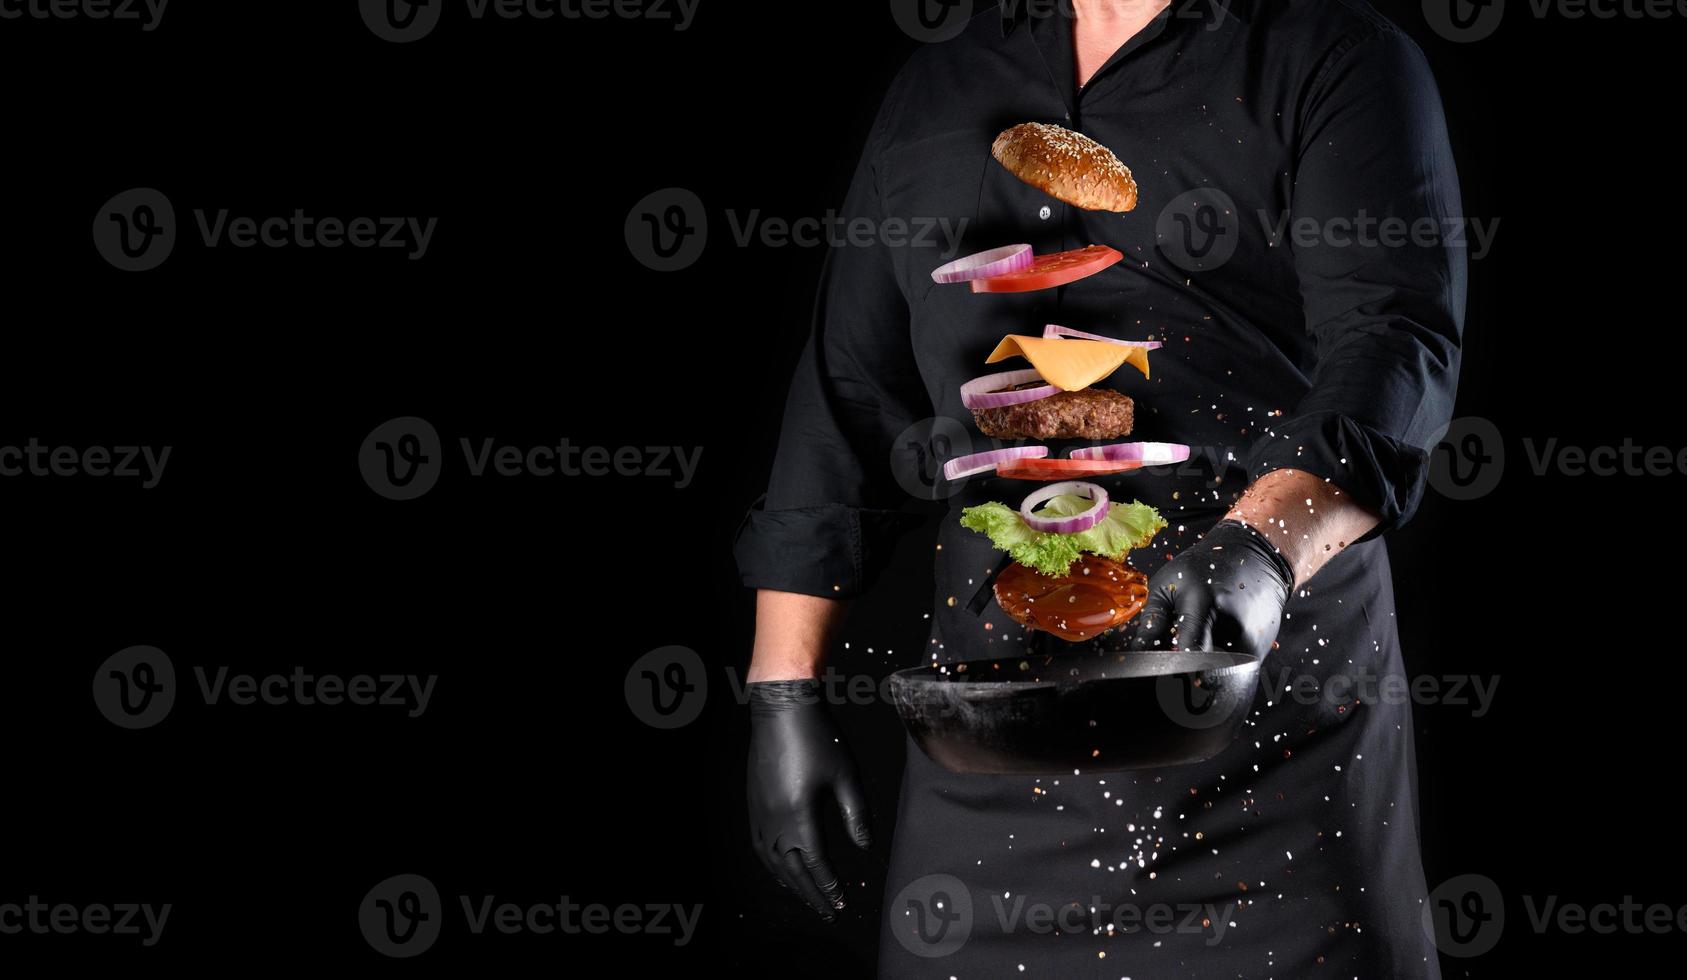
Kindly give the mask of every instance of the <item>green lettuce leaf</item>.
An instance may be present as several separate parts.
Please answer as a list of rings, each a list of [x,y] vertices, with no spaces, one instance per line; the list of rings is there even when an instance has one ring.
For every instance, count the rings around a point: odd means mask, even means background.
[[[1015,509],[993,502],[963,509],[961,526],[988,535],[996,548],[1006,551],[1017,562],[1048,576],[1063,576],[1085,551],[1121,561],[1131,549],[1147,546],[1166,523],[1154,508],[1139,502],[1110,504],[1108,516],[1089,530],[1073,534],[1058,534],[1036,531],[1025,524]],[[1037,510],[1038,515],[1069,516],[1081,513],[1091,505],[1090,499],[1077,495],[1058,495]]]

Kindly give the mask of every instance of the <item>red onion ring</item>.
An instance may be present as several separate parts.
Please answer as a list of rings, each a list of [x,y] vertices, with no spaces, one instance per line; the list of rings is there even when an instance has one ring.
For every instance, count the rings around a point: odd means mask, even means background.
[[[1040,532],[1066,534],[1082,532],[1093,527],[1105,518],[1109,509],[1109,499],[1105,490],[1099,485],[1082,481],[1068,481],[1048,485],[1025,498],[1020,509],[1020,515],[1027,525]],[[1090,497],[1094,502],[1091,507],[1078,515],[1054,518],[1040,517],[1033,514],[1034,508],[1055,496],[1064,494],[1074,494]]]
[[[978,377],[964,384],[961,389],[963,405],[969,409],[1000,408],[1034,401],[1054,395],[1059,389],[1052,385],[1045,385],[1033,388],[1005,391],[995,390],[1042,379],[1036,369],[1024,369]]]
[[[947,263],[930,273],[935,283],[948,284],[999,276],[1029,268],[1035,262],[1030,244],[1016,244],[991,249]]]
[[[1044,327],[1043,338],[1072,337],[1115,344],[1123,346],[1144,348],[1149,350],[1158,349],[1163,346],[1162,342],[1156,341],[1128,341],[1085,332],[1054,324],[1049,324]]]
[[[1163,465],[1185,461],[1190,457],[1190,447],[1183,444],[1144,442],[1126,442],[1073,449],[1069,455],[1073,459],[1083,460],[1128,461],[1138,461],[1148,466]]]
[[[1046,458],[1050,452],[1046,446],[1025,446],[993,450],[960,457],[944,462],[943,473],[946,479],[955,480],[996,469],[999,464],[1013,460],[1028,458]]]

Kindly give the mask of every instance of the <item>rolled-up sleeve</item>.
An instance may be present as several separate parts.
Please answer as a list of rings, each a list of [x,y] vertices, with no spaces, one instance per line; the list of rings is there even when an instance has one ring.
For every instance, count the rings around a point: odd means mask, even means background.
[[[1398,30],[1385,28],[1335,50],[1312,84],[1305,108],[1291,198],[1291,238],[1307,327],[1315,347],[1310,391],[1291,412],[1275,422],[1254,447],[1248,464],[1252,478],[1286,467],[1327,478],[1382,518],[1371,537],[1405,523],[1417,507],[1427,479],[1429,451],[1451,417],[1460,356],[1466,285],[1466,252],[1458,184],[1438,91],[1421,50]]]
[[[839,233],[825,260],[809,339],[792,379],[769,489],[745,517],[736,537],[735,556],[745,586],[840,598],[857,594],[869,586],[888,558],[894,538],[920,520],[920,514],[903,508],[915,502],[892,477],[891,454],[896,435],[933,413],[909,341],[909,308],[896,278],[891,250],[879,233],[886,218],[879,173],[882,141],[897,99],[894,85],[874,126],[840,212]],[[873,235],[850,233],[871,227]]]

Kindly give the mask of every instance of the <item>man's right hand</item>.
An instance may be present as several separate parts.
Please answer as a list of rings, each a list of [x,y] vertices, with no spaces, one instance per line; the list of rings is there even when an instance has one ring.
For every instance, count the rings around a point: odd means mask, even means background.
[[[845,907],[841,883],[825,857],[820,812],[827,794],[835,799],[850,837],[860,849],[870,847],[869,817],[853,761],[821,698],[819,680],[776,680],[748,683],[751,730],[747,779],[752,845],[762,863],[781,884],[796,891],[827,922],[835,920],[835,910]]]

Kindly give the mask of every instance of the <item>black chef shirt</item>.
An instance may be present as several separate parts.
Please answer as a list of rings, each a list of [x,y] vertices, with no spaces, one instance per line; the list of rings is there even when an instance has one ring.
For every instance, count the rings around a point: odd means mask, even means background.
[[[983,364],[1004,334],[1040,335],[1047,322],[1126,339],[1160,339],[1147,379],[1128,366],[1100,383],[1136,400],[1135,438],[1192,445],[1191,463],[1102,480],[1113,497],[1154,503],[1173,524],[1151,558],[1161,561],[1222,513],[1252,478],[1287,467],[1324,477],[1380,516],[1379,534],[1408,519],[1424,490],[1428,450],[1450,418],[1462,333],[1465,262],[1457,182],[1438,94],[1422,53],[1408,37],[1365,5],[1344,0],[1176,0],[1078,90],[1066,4],[1016,2],[974,18],[959,38],[920,49],[894,81],[871,131],[842,213],[857,231],[828,254],[809,341],[794,375],[769,490],[744,519],[735,552],[748,586],[843,598],[868,586],[923,495],[960,506],[994,498],[1014,506],[1036,485],[984,476],[959,487],[930,479],[936,458],[1003,445],[980,436],[959,396],[965,380],[1027,363]],[[990,157],[991,140],[1008,126],[1030,121],[1056,122],[1110,147],[1135,174],[1141,201],[1126,214],[1074,209],[1017,180]],[[957,255],[1020,241],[1044,253],[1103,243],[1124,252],[1125,261],[1068,287],[1000,296],[932,282],[931,270]],[[939,598],[960,595],[993,563],[982,539],[978,553],[938,555]],[[957,251],[930,233],[943,222],[965,231]]]

